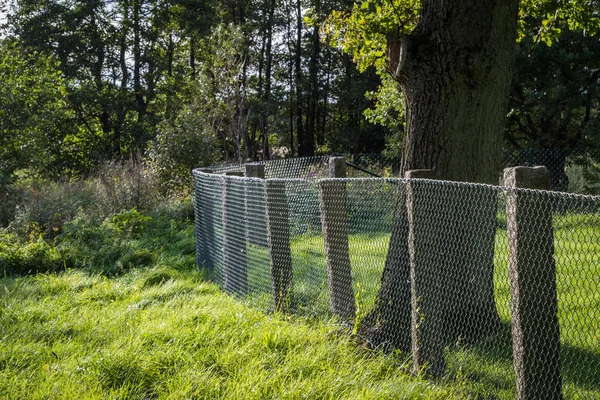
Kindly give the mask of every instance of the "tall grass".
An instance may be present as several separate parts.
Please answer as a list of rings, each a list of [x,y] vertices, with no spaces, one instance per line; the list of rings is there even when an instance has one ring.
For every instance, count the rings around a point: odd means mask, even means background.
[[[440,387],[407,375],[409,364],[401,357],[388,356],[361,349],[348,335],[340,335],[333,324],[310,322],[281,315],[265,315],[223,294],[212,284],[204,282],[202,274],[193,270],[181,271],[163,267],[135,270],[116,278],[109,278],[80,271],[74,271],[23,278],[0,280],[0,398],[15,399],[81,398],[174,399],[196,398],[203,399],[297,399],[302,398],[325,399],[421,399],[450,398],[461,393],[455,389]]]

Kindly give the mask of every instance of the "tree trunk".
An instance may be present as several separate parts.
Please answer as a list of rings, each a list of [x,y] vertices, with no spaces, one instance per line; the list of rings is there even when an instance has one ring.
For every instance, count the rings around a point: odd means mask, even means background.
[[[518,0],[424,0],[420,22],[409,36],[400,39],[388,38],[388,67],[391,74],[401,85],[406,105],[406,126],[401,174],[413,169],[431,169],[436,179],[497,184],[500,171],[502,142],[512,71],[518,4]],[[498,321],[493,295],[493,237],[496,229],[478,229],[479,234],[466,237],[457,229],[446,233],[457,238],[455,246],[429,249],[453,264],[454,276],[461,282],[452,284],[445,297],[454,303],[445,308],[453,312],[444,319],[452,326],[445,326],[448,343],[461,337],[474,342],[496,326]],[[397,202],[395,222],[379,295],[374,308],[365,320],[364,332],[374,345],[386,343],[408,349],[410,318],[410,303],[407,299],[410,271],[409,250],[409,224],[406,206],[406,191],[401,187]],[[465,226],[465,219],[471,219],[473,224],[494,226],[486,221],[495,221],[496,207],[485,206],[485,210],[472,213],[456,209],[437,222],[447,230],[459,226]],[[472,257],[471,246],[485,249]],[[458,259],[451,258],[457,251],[462,256]],[[459,215],[462,223],[455,224]]]
[[[304,145],[305,142],[303,126],[303,83],[301,62],[302,44],[302,24],[301,1],[297,0],[296,5],[297,31],[295,55],[294,59],[295,61],[295,78],[296,100],[296,125],[298,149],[298,156],[302,157],[308,155]]]
[[[266,31],[266,50],[265,81],[264,104],[265,109],[263,113],[262,134],[263,132],[262,147],[263,160],[270,160],[270,150],[268,141],[270,129],[269,122],[271,103],[271,81],[273,58],[272,48],[273,30],[273,19],[275,6],[275,2],[271,1],[269,4],[267,28]]]
[[[194,82],[196,79],[196,44],[194,34],[191,34],[190,37],[190,43],[189,41],[190,51],[189,61],[191,72],[191,77]],[[170,39],[172,39],[171,36]]]
[[[309,78],[310,96],[307,119],[306,129],[304,137],[304,149],[307,155],[314,155],[315,147],[315,134],[317,123],[317,109],[319,98],[319,81],[318,77],[319,69],[320,43],[319,26],[317,23],[313,28],[312,37],[312,49],[309,64]],[[316,1],[314,5],[315,12],[318,16],[320,6],[320,2]]]
[[[292,28],[293,21],[292,12],[294,6],[290,0],[286,5],[287,5],[286,11],[288,15],[287,25],[286,28],[287,32],[286,39],[288,43],[289,60],[288,61],[288,82],[290,90],[289,95],[289,156],[292,157],[294,156],[294,105],[293,92],[295,76],[294,75],[294,62],[295,60],[293,56],[292,35],[293,35]]]

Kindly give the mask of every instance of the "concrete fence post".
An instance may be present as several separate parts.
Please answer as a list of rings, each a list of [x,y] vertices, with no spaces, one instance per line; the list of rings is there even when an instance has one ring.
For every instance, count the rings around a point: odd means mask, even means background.
[[[267,247],[266,207],[265,200],[264,186],[260,186],[260,190],[257,185],[248,182],[246,193],[246,197],[248,224],[248,228],[247,237],[248,243],[258,246]],[[261,163],[250,163],[246,165],[245,177],[265,179],[265,165]]]
[[[290,233],[289,214],[285,181],[277,180],[266,180],[266,200],[267,232],[271,275],[275,310],[282,312],[286,311],[291,301],[292,268],[292,264],[290,244]]]
[[[224,177],[222,196],[223,252],[223,287],[226,292],[244,295],[248,293],[248,282],[246,248],[246,217],[244,195],[245,182],[242,180]],[[234,172],[227,172],[226,175],[233,176],[240,176],[242,173]]]
[[[213,207],[209,190],[207,179],[200,178],[198,175],[194,174],[194,208],[196,245],[196,263],[198,268],[204,267],[210,275],[214,269],[214,263],[211,256],[212,241],[214,237],[213,212]],[[213,170],[206,168],[197,170],[205,174],[212,174]]]
[[[560,331],[557,313],[558,309],[556,282],[556,267],[554,259],[554,245],[551,202],[549,198],[538,193],[517,188],[548,190],[550,186],[550,176],[546,167],[520,167],[504,169],[504,184],[508,187],[506,203],[507,225],[509,245],[509,271],[511,302],[514,369],[516,374],[517,400],[541,399],[561,399],[560,344]]]
[[[331,307],[332,312],[347,321],[354,322],[356,312],[355,297],[352,285],[352,276],[350,260],[348,239],[349,231],[348,227],[346,182],[342,181],[326,180],[318,183],[322,227],[323,231],[327,266],[328,283]],[[329,178],[346,178],[346,159],[342,157],[330,157],[329,162]]]
[[[408,246],[410,261],[411,293],[411,327],[413,367],[416,372],[421,370],[425,365],[429,366],[427,373],[433,376],[442,376],[445,370],[444,348],[445,344],[443,305],[443,293],[440,288],[445,283],[441,282],[444,272],[439,270],[435,255],[436,249],[431,248],[431,226],[427,223],[428,217],[428,209],[424,206],[432,200],[425,183],[408,181],[407,186],[407,209],[409,225]],[[408,170],[404,176],[408,179],[435,179],[434,170]]]

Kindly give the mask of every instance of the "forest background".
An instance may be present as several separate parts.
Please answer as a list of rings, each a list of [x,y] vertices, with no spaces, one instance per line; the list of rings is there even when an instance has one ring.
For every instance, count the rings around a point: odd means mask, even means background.
[[[239,161],[336,153],[385,153],[391,156],[400,156],[404,124],[403,104],[399,86],[386,72],[386,38],[409,32],[418,18],[419,2],[415,0],[330,1],[326,0],[228,0],[14,0],[3,5],[0,51],[0,184],[5,185],[25,176],[64,180],[89,177],[102,163],[134,157],[146,160],[165,191],[179,190],[189,182],[191,168],[222,161]],[[505,141],[508,148],[599,148],[600,118],[600,42],[597,37],[600,9],[598,1],[522,1],[516,75],[512,86]]]

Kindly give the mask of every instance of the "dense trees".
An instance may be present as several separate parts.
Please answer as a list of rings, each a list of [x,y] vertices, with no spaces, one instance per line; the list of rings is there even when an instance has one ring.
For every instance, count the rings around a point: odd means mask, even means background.
[[[387,49],[398,50],[414,39],[400,40],[415,32],[418,20],[423,27],[421,1],[409,0],[347,2],[338,0],[291,0],[283,2],[268,0],[43,0],[16,0],[2,9],[9,12],[1,46],[17,46],[24,55],[54,59],[54,67],[66,91],[58,97],[70,116],[60,129],[64,144],[47,149],[49,159],[53,160],[53,173],[87,173],[99,160],[125,156],[134,151],[160,147],[160,134],[179,123],[201,97],[214,98],[224,85],[239,94],[226,97],[226,106],[234,113],[217,126],[210,143],[220,149],[216,158],[258,159],[270,157],[271,153],[297,155],[337,151],[361,152],[380,151],[388,141],[388,151],[400,155],[403,142],[406,163],[422,164],[406,151],[411,141],[401,139],[415,126],[406,87],[403,95],[399,92],[406,73],[391,70],[386,58]],[[597,63],[598,1],[571,0],[567,1],[528,0],[521,3],[519,23],[518,68],[511,94],[511,112],[505,141],[515,147],[533,146],[545,147],[593,145],[598,116]],[[216,27],[230,24],[240,30],[234,73],[227,84],[210,72],[215,56]],[[207,159],[186,160],[185,168]],[[441,15],[444,10],[436,7],[432,14]],[[491,175],[477,180],[494,181]]]
[[[0,184],[9,182],[14,172],[30,166],[53,175],[60,169],[70,167],[62,162],[61,155],[69,152],[77,139],[77,131],[70,124],[74,117],[74,110],[68,106],[66,84],[60,73],[58,60],[54,56],[32,52],[24,52],[17,41],[5,40],[0,50]]]
[[[364,97],[367,91],[376,91],[381,79],[371,70],[359,74],[350,57],[323,42],[320,25],[334,9],[348,9],[351,3],[317,0],[310,1],[234,0],[229,1],[197,0],[43,0],[16,0],[4,28],[2,47],[13,46],[22,53],[52,59],[58,82],[63,86],[63,93],[56,98],[69,112],[68,119],[55,127],[67,141],[77,145],[67,152],[55,146],[47,149],[50,158],[56,159],[56,174],[87,174],[99,160],[125,157],[132,152],[149,150],[162,168],[184,171],[195,165],[219,159],[268,159],[272,153],[302,155],[333,151],[380,152],[391,130],[366,121],[362,114],[374,101]],[[180,145],[189,148],[179,154],[158,152],[175,144],[175,138],[182,138]],[[16,129],[11,131],[16,140],[28,132]],[[20,167],[35,165],[21,162]],[[239,33],[224,36],[225,31]],[[192,153],[198,156],[182,157]]]

